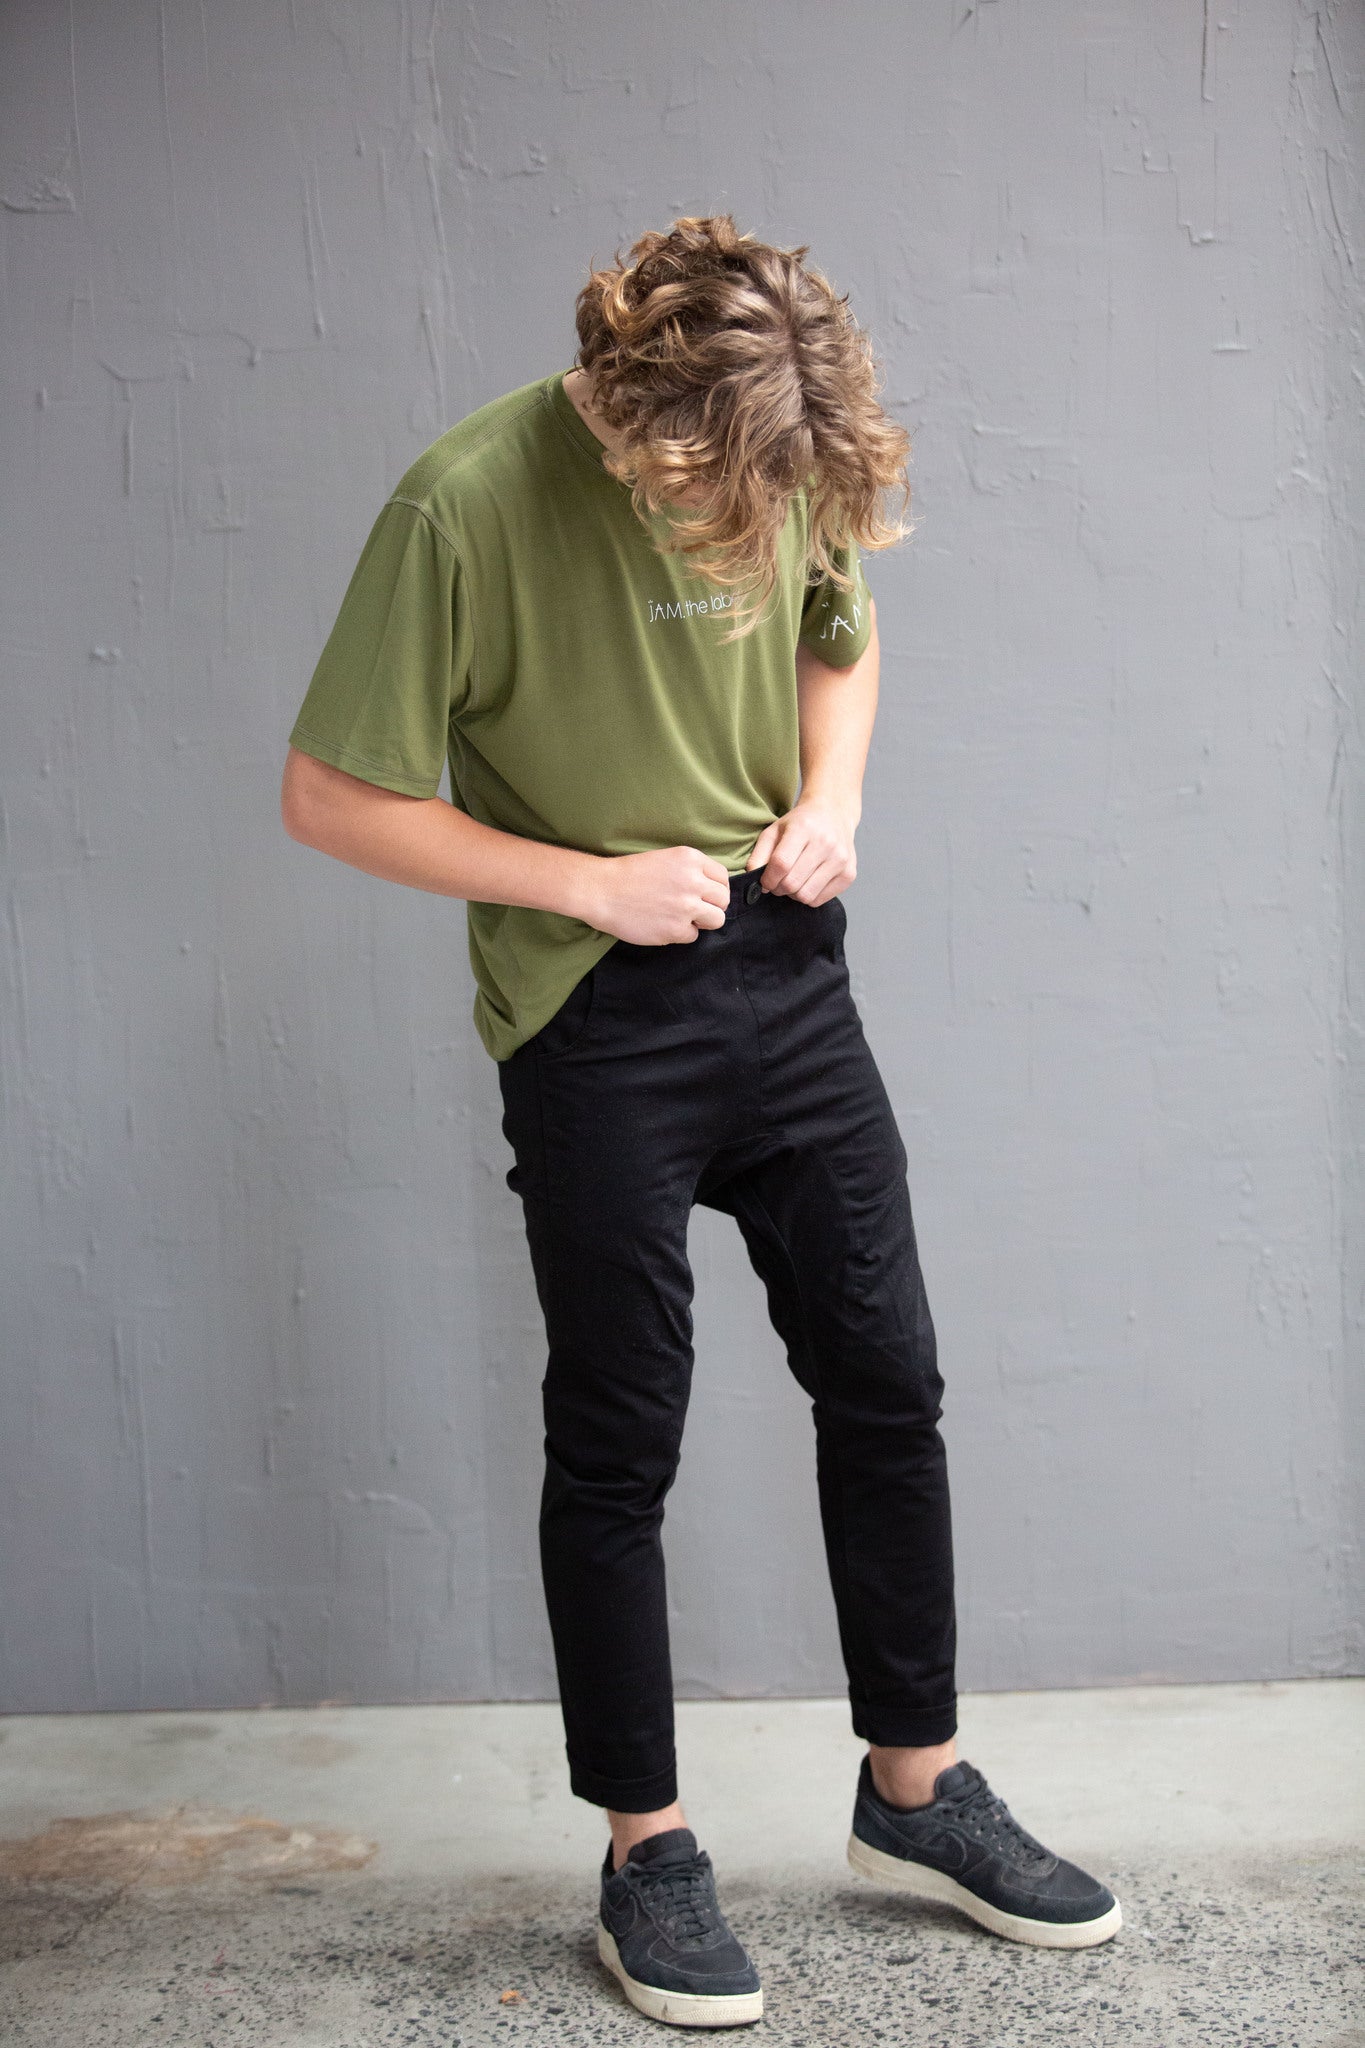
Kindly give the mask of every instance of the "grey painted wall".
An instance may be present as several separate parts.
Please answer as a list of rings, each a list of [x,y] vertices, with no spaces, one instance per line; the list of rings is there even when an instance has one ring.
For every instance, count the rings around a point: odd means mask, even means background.
[[[465,410],[570,360],[572,297],[588,260],[679,211],[723,206],[778,239],[807,240],[879,338],[892,406],[915,433],[916,539],[872,564],[886,668],[848,940],[857,993],[905,1133],[922,1252],[948,1384],[965,1683],[981,1687],[1360,1670],[1352,1449],[1365,1318],[1365,840],[1358,653],[1364,13],[1329,0],[934,0],[934,4],[499,4],[10,0],[2,34],[4,913],[0,931],[5,1397],[0,1705],[18,1709],[542,1695],[554,1689],[536,1562],[541,1334],[490,1063],[473,1034],[462,906],[371,881],[286,840],[276,807],[285,736],[371,519],[408,461]],[[687,1694],[839,1691],[842,1683],[815,1511],[811,1434],[735,1232],[699,1215],[695,1408],[667,1525],[679,1684]]]

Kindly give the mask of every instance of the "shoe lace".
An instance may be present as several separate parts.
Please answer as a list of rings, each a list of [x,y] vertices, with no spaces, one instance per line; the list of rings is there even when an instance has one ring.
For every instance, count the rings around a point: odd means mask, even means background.
[[[988,1846],[1004,1852],[1020,1863],[1048,1861],[1051,1853],[1019,1824],[1003,1800],[993,1792],[983,1776],[977,1774],[966,1789],[950,1796],[962,1823]]]
[[[668,1919],[670,1933],[686,1938],[699,1938],[711,1932],[717,1923],[707,1866],[698,1860],[652,1868],[646,1867],[642,1883],[652,1905],[661,1905]]]

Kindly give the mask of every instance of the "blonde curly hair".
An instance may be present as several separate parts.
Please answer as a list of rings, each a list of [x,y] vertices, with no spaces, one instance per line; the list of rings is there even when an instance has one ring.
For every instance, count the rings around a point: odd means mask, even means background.
[[[621,436],[621,446],[603,459],[610,472],[631,487],[634,508],[644,521],[664,514],[669,550],[682,553],[708,582],[741,595],[727,640],[756,626],[777,582],[778,543],[796,492],[806,492],[808,509],[807,580],[828,577],[845,589],[850,581],[833,557],[852,542],[865,552],[887,548],[909,535],[908,435],[878,403],[879,375],[868,338],[824,275],[804,263],[807,246],[784,250],[743,232],[725,215],[679,217],[666,232],[646,232],[610,266],[593,270],[576,299],[577,367],[588,381],[593,409]]]

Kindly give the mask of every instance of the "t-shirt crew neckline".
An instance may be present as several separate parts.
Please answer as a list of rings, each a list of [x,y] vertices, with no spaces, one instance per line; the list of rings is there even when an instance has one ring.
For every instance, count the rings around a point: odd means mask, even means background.
[[[622,489],[627,488],[606,469],[603,458],[608,451],[605,444],[595,435],[582,418],[565,390],[565,379],[569,373],[565,371],[553,374],[548,381],[548,394],[551,408],[571,438],[590,459],[605,478]]]

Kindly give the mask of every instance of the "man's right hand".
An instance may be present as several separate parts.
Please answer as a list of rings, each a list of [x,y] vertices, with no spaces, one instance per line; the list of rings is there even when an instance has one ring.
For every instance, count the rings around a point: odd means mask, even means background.
[[[595,879],[601,895],[588,919],[595,927],[633,944],[658,945],[694,943],[702,929],[717,929],[724,925],[730,901],[730,877],[722,863],[693,847],[685,845],[627,855],[602,857]]]
[[[722,927],[729,904],[729,875],[722,863],[687,845],[620,856],[605,856],[520,836],[481,823],[440,797],[418,798],[367,782],[290,746],[281,791],[282,820],[290,837],[373,875],[421,889],[476,902],[526,906],[575,917],[618,938],[647,945],[695,942],[700,929]]]

